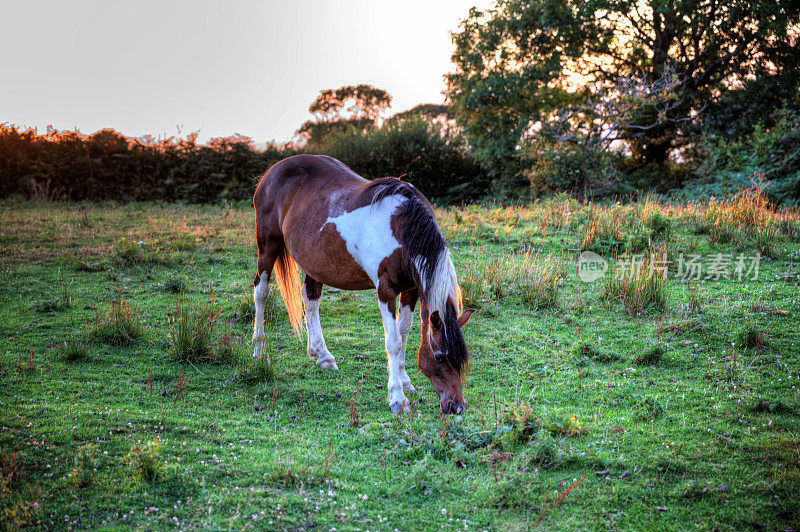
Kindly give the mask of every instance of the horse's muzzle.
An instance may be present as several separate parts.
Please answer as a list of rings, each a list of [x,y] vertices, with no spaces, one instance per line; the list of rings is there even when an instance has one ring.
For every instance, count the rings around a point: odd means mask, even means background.
[[[446,415],[451,414],[460,415],[463,411],[466,406],[462,403],[458,402],[454,397],[449,397],[451,398],[441,399],[441,412]]]

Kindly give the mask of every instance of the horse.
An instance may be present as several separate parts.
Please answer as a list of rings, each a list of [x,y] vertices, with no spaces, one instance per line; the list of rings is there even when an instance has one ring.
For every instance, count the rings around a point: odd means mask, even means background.
[[[406,344],[416,303],[420,300],[421,340],[418,352],[418,367],[431,381],[439,397],[442,414],[461,414],[465,406],[461,384],[470,356],[461,329],[469,320],[474,310],[461,311],[460,289],[450,252],[438,226],[433,209],[422,193],[411,184],[392,177],[366,180],[336,159],[322,155],[294,155],[273,165],[260,179],[253,197],[258,255],[254,287],[255,317],[253,340],[253,358],[264,357],[263,311],[269,291],[269,280],[274,267],[278,287],[294,330],[300,335],[304,308],[307,334],[307,354],[322,368],[338,369],[335,358],[329,351],[322,334],[319,311],[323,284],[343,290],[375,290],[383,324],[388,365],[388,402],[393,412],[410,411],[410,406],[405,393],[415,389],[405,367]],[[306,274],[301,287],[298,267]]]

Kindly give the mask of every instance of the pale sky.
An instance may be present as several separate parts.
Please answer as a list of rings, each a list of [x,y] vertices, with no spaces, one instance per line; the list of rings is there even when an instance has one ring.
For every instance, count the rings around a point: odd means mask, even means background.
[[[291,140],[296,129],[310,117],[308,107],[322,89],[365,82],[388,91],[394,97],[389,115],[423,103],[442,103],[443,75],[452,69],[450,58],[453,48],[450,34],[473,6],[488,8],[492,0],[350,0],[216,1],[23,0],[3,2],[0,46],[0,122],[36,127],[43,133],[47,125],[89,133],[109,126],[128,136],[170,136],[199,130],[199,141],[240,132],[258,142]]]

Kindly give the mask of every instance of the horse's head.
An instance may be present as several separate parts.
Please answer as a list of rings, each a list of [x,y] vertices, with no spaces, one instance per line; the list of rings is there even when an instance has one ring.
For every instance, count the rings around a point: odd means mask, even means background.
[[[468,362],[468,351],[460,330],[469,320],[474,310],[465,310],[457,319],[453,308],[447,312],[453,314],[443,320],[438,310],[427,316],[427,309],[423,304],[422,325],[422,339],[418,353],[418,362],[420,369],[431,381],[440,399],[441,411],[445,414],[461,414],[465,406],[462,390],[462,378]]]

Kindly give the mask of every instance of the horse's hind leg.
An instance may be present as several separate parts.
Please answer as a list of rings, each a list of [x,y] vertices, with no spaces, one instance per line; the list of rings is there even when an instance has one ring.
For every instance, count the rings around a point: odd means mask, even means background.
[[[309,357],[316,360],[316,364],[323,368],[327,368],[338,369],[335,359],[328,350],[324,339],[322,333],[319,315],[319,309],[323,284],[306,275],[303,287],[303,294],[306,312],[306,322],[308,338],[308,343],[307,350]]]
[[[400,306],[397,313],[397,324],[400,335],[401,343],[399,358],[399,375],[404,391],[413,391],[415,389],[407,373],[405,366],[405,358],[408,335],[413,321],[413,314],[416,303],[418,299],[418,290],[416,288],[400,293]]]
[[[264,353],[264,308],[269,292],[269,282],[274,264],[280,250],[280,245],[276,242],[269,241],[257,238],[258,248],[257,273],[254,280],[254,296],[255,312],[253,342],[253,358],[260,358]]]

